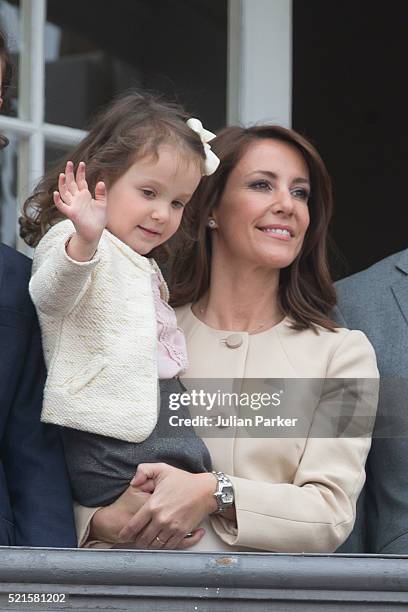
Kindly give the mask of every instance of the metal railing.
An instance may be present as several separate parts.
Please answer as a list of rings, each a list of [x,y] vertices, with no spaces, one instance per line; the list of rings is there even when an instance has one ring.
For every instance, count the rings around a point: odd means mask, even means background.
[[[406,610],[408,605],[408,556],[347,555],[242,553],[237,554],[119,550],[89,550],[9,548],[0,548],[0,610],[19,609],[29,610],[90,609],[131,610],[154,612],[226,612],[240,610],[247,612],[264,610],[295,611],[321,611],[357,610],[361,611]]]

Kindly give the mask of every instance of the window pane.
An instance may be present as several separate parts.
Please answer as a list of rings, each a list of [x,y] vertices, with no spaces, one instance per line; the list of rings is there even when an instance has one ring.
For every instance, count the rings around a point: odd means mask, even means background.
[[[71,0],[67,2],[48,0],[47,7],[48,32],[46,36],[46,121],[78,128],[85,129],[94,111],[120,92],[136,86],[165,94],[168,99],[177,98],[190,112],[199,116],[209,129],[215,130],[225,125],[227,44],[227,0],[122,0],[118,2],[95,0]]]
[[[13,134],[6,134],[10,141],[7,147],[0,151],[0,240],[10,246],[16,247],[17,198],[17,171],[18,149],[18,139]]]
[[[20,30],[20,1],[12,1],[0,0],[0,29],[5,33],[13,67],[13,75],[7,98],[3,104],[2,113],[8,116],[17,116],[18,109],[17,105],[18,93],[18,77],[19,53],[21,49]]]

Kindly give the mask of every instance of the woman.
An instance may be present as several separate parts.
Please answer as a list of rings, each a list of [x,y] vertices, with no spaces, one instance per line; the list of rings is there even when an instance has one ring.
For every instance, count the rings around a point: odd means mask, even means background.
[[[222,161],[217,172],[203,181],[186,210],[188,225],[185,239],[176,252],[172,288],[179,323],[186,334],[190,362],[187,379],[328,379],[375,379],[375,384],[353,392],[354,412],[368,418],[370,429],[376,409],[378,373],[373,349],[363,333],[337,328],[328,315],[336,301],[326,257],[327,231],[332,212],[330,179],[319,155],[307,141],[293,131],[273,126],[259,126],[246,129],[236,127],[226,128],[211,145]],[[324,385],[314,410],[309,395],[301,398],[300,407],[309,417],[310,434],[299,437],[245,437],[237,435],[205,438],[216,469],[226,473],[224,484],[212,474],[190,474],[164,464],[142,464],[131,483],[143,491],[125,493],[121,506],[95,510],[78,509],[81,539],[88,537],[86,527],[92,514],[90,539],[129,542],[139,548],[186,548],[195,545],[195,550],[265,550],[279,552],[333,552],[348,536],[355,520],[355,503],[364,481],[364,466],[370,443],[369,434],[355,437],[324,437],[316,420],[318,415],[332,416],[333,390],[343,393],[340,383]],[[132,494],[145,496],[146,501],[130,520],[133,504],[125,505]],[[233,491],[233,499],[215,499],[214,492],[221,492]]]

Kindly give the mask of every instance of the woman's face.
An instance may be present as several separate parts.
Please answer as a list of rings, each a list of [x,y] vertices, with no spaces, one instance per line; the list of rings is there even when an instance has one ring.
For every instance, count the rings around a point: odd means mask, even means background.
[[[296,148],[279,140],[265,139],[252,143],[229,176],[222,197],[212,216],[216,221],[217,227],[213,232],[214,247],[226,257],[257,266],[281,269],[290,265],[300,252],[309,222],[308,200],[310,191],[309,173],[306,162]]]

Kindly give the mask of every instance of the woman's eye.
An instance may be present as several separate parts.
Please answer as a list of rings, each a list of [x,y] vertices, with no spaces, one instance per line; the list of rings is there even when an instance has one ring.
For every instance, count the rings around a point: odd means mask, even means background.
[[[250,183],[250,187],[256,190],[267,190],[271,189],[271,186],[269,182],[268,181],[260,180],[261,181],[257,181]]]
[[[292,191],[292,195],[297,198],[300,199],[307,201],[310,195],[308,190],[301,188],[299,188]]]
[[[172,204],[173,208],[177,209],[184,208],[184,204],[182,202],[178,201],[173,201]]]
[[[145,197],[146,196],[148,198],[153,198],[155,196],[155,192],[153,190],[147,189],[143,189],[141,190]]]

